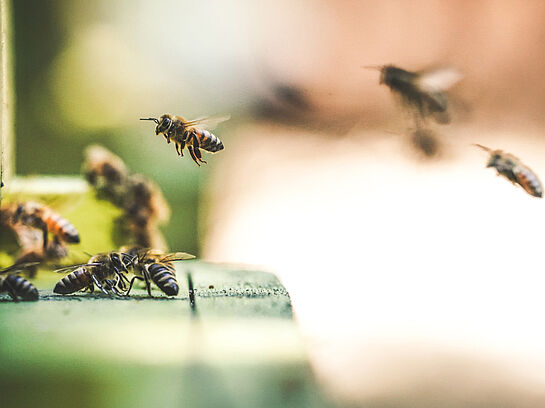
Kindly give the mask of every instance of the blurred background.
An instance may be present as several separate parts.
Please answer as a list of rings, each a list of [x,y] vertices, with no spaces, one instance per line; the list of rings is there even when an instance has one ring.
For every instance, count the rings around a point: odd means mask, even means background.
[[[283,0],[257,2],[248,0],[216,1],[60,1],[18,0],[13,2],[16,97],[16,173],[21,174],[79,174],[85,146],[100,143],[124,159],[131,170],[147,175],[159,184],[172,208],[172,219],[164,231],[172,249],[195,253],[208,261],[256,264],[278,274],[287,287],[317,375],[325,390],[342,404],[379,407],[532,406],[545,404],[545,332],[540,319],[545,306],[542,250],[545,204],[485,168],[487,154],[470,145],[479,143],[516,154],[538,174],[545,174],[545,81],[545,3],[538,1],[493,0],[448,2],[436,0],[405,1]],[[432,126],[435,147],[428,155],[412,142],[409,117],[387,88],[378,84],[379,72],[362,67],[391,63],[412,71],[438,66],[455,66],[465,77],[451,89],[452,124]],[[154,124],[137,120],[167,112],[189,118],[228,113],[232,118],[213,131],[227,147],[200,168],[154,133]]]

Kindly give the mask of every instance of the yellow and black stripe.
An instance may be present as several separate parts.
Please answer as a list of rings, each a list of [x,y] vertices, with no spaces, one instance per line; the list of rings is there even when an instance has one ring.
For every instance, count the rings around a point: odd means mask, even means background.
[[[8,292],[11,297],[16,301],[20,298],[26,301],[31,301],[38,300],[39,296],[38,290],[36,288],[32,283],[20,276],[11,274],[4,277],[0,277],[0,292]]]
[[[71,294],[93,285],[93,282],[91,272],[86,268],[82,267],[77,269],[64,277],[57,283],[54,289],[54,293],[63,294]]]
[[[153,263],[149,265],[148,264],[147,269],[152,280],[166,295],[170,296],[174,296],[178,294],[179,290],[178,283],[176,279],[174,266],[170,263]]]

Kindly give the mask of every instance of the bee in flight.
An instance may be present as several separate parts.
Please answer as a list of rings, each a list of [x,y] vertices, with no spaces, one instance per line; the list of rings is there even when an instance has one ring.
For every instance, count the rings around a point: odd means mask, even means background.
[[[169,142],[174,141],[178,155],[183,157],[183,149],[187,146],[189,152],[194,162],[200,166],[200,163],[207,163],[202,158],[200,149],[213,153],[223,150],[224,146],[221,140],[205,128],[213,129],[214,125],[229,119],[229,116],[205,118],[193,120],[187,120],[181,117],[168,114],[164,114],[159,119],[155,118],[142,118],[139,120],[147,120],[154,121],[157,125],[155,131],[156,135],[163,134],[168,144]]]
[[[25,203],[13,204],[1,209],[10,217],[9,223],[13,225],[21,224],[42,231],[43,239],[43,248],[45,252],[48,247],[48,236],[50,231],[59,241],[70,243],[79,243],[80,239],[78,231],[70,222],[48,207],[42,204],[34,202],[23,202]]]
[[[412,108],[418,113],[417,120],[432,117],[436,122],[444,124],[450,121],[448,110],[448,100],[445,91],[461,79],[461,74],[456,70],[452,68],[442,68],[424,71],[414,72],[408,71],[392,65],[386,65],[377,67],[366,67],[369,68],[375,68],[380,70],[380,78],[379,83],[388,86],[391,91],[399,95],[404,104]]]
[[[38,300],[39,296],[38,290],[36,288],[31,282],[16,274],[18,272],[25,269],[27,267],[36,265],[33,263],[29,263],[27,264],[17,264],[0,271],[0,288],[0,292],[7,292],[12,299],[16,302],[18,302],[20,297],[21,300],[30,301]],[[4,274],[8,274],[5,276],[1,276]]]
[[[490,157],[486,167],[494,167],[498,174],[508,179],[514,184],[518,184],[529,194],[535,197],[541,198],[543,193],[542,185],[538,177],[530,168],[525,165],[516,157],[511,154],[499,150],[495,150],[478,144],[474,145],[490,153]]]
[[[135,260],[133,264],[135,276],[131,280],[129,288],[126,293],[128,296],[135,280],[140,280],[145,282],[148,295],[152,298],[150,281],[152,281],[168,296],[175,296],[179,293],[179,288],[175,273],[174,261],[185,260],[195,258],[195,256],[181,252],[171,253],[167,253],[154,249],[136,247],[126,248],[126,253],[134,257]],[[125,247],[120,250],[125,250]]]
[[[103,293],[110,295],[112,293],[121,297],[126,289],[126,285],[129,281],[125,274],[133,264],[135,258],[127,253],[119,252],[97,253],[89,259],[88,263],[70,266],[56,271],[60,273],[70,271],[70,273],[61,279],[56,285],[53,291],[59,294],[70,294],[81,290],[93,292],[95,284]]]

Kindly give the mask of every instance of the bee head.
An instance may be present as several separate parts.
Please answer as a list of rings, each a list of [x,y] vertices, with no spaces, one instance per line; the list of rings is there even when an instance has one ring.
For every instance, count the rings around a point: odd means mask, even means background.
[[[491,155],[486,167],[497,167],[499,162],[501,161],[502,157],[500,154],[496,153]]]
[[[169,114],[165,114],[161,116],[157,122],[156,131],[155,129],[156,135],[166,132],[170,127],[172,123],[172,119],[170,115]]]
[[[166,132],[168,130],[172,123],[172,119],[170,115],[166,114],[163,114],[159,119],[155,118],[142,118],[139,120],[147,120],[154,121],[157,125],[155,130],[156,136],[157,134]]]

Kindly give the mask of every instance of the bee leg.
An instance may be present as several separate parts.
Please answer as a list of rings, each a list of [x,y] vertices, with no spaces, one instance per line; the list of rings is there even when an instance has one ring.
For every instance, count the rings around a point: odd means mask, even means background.
[[[200,144],[197,137],[195,133],[192,134],[193,146],[195,154],[199,161],[205,164],[207,164],[207,162],[203,160],[202,159],[201,153],[200,150]]]
[[[196,163],[199,167],[200,165],[196,156],[194,150],[193,146],[189,145],[188,146],[188,150],[190,154],[191,157],[195,163]]]
[[[43,227],[42,225],[43,241],[43,248],[44,254],[47,249],[48,243],[48,229],[46,224],[44,223]]]
[[[131,279],[130,284],[128,289],[125,293],[125,296],[129,296],[129,294],[132,288],[133,284],[135,280],[144,280],[144,279],[138,276],[135,276]]]
[[[203,160],[202,159],[201,152],[199,148],[197,147],[195,147],[194,150],[197,157],[199,161],[205,164],[207,164],[207,162]]]
[[[109,295],[108,291],[103,287],[94,275],[91,275],[93,281],[96,286],[104,293],[108,295]]]
[[[151,283],[150,285],[151,278],[149,275],[149,273],[145,267],[143,270],[143,274],[146,285],[146,287],[149,297],[153,297],[151,293]]]
[[[185,148],[186,142],[185,140],[181,140],[183,141],[179,143],[179,146],[177,145],[177,149],[179,147],[179,149],[178,154],[181,156],[183,156],[183,149]]]

